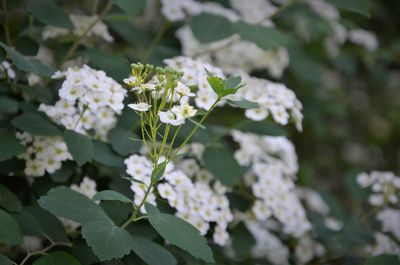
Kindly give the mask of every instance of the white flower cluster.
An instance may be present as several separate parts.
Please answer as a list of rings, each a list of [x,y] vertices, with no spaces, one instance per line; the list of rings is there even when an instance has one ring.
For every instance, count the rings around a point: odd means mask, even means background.
[[[194,60],[187,57],[174,57],[174,58],[163,60],[167,65],[179,71],[183,72],[183,77],[182,75],[181,81],[185,84],[189,86],[197,86],[198,90],[194,99],[196,106],[203,109],[208,110],[217,99],[217,94],[213,90],[209,84],[207,80],[207,74],[205,69],[217,76],[224,77],[222,70],[207,63],[204,63],[198,60]]]
[[[63,161],[72,160],[72,157],[68,151],[67,146],[61,137],[53,137],[33,136],[26,132],[17,132],[16,137],[20,140],[23,145],[27,146],[26,151],[18,156],[20,158],[25,160],[25,169],[24,171],[27,176],[33,177],[37,177],[44,176],[46,172],[53,173],[60,169]]]
[[[79,185],[73,184],[69,187],[73,190],[76,191],[89,198],[92,199],[97,192],[97,185],[95,181],[86,176],[82,179],[82,181]],[[67,233],[73,233],[79,228],[81,224],[71,220],[63,218],[59,218],[63,225]]]
[[[61,37],[67,37],[71,36],[76,37],[81,37],[86,30],[98,19],[97,16],[93,16],[79,15],[70,14],[69,17],[72,23],[74,28],[71,30],[65,28],[61,28],[53,26],[46,26],[43,31],[42,36],[44,40],[51,39],[55,39]],[[106,25],[101,21],[97,21],[87,32],[85,35],[85,39],[97,37],[102,39],[108,42],[112,42],[113,38],[110,34]]]
[[[12,68],[10,63],[6,61],[2,61],[0,65],[0,80],[3,79],[7,78],[11,79],[15,79],[16,75],[15,71]]]
[[[168,201],[168,204],[176,210],[176,215],[190,223],[198,229],[202,235],[206,235],[211,228],[211,223],[215,223],[213,238],[216,244],[223,245],[228,241],[229,235],[226,230],[229,222],[231,222],[233,218],[229,208],[229,202],[225,195],[226,190],[219,182],[215,182],[211,187],[212,178],[211,174],[203,170],[197,170],[199,166],[191,159],[183,160],[181,166],[177,168],[171,163],[169,163],[162,178],[162,182],[156,188],[159,195]],[[144,198],[147,187],[150,183],[153,163],[144,156],[138,155],[132,155],[125,160],[127,168],[127,174],[143,183],[132,181],[131,188],[134,193],[134,204],[139,205]],[[155,191],[151,190],[146,201],[156,206],[156,200]],[[186,169],[186,172],[196,173],[197,179],[193,180],[179,168]],[[144,207],[140,211],[145,212]],[[194,167],[190,167],[189,164]]]
[[[353,43],[359,45],[363,47],[368,51],[372,52],[376,50],[378,48],[379,44],[376,35],[372,32],[361,29],[354,29],[356,30],[351,30],[349,33],[349,40]]]
[[[309,263],[313,258],[317,257],[321,257],[325,255],[326,253],[324,246],[316,241],[308,235],[307,235],[303,237],[297,242],[295,249],[295,257],[298,265],[299,264],[309,264]]]
[[[86,65],[81,68],[70,68],[64,72],[58,72],[54,77],[58,78],[65,77],[65,81],[62,84],[59,94],[60,99],[53,105],[40,104],[39,110],[44,112],[55,122],[62,125],[68,129],[74,130],[85,135],[89,135],[92,130],[95,138],[106,140],[108,131],[113,128],[116,122],[116,115],[121,113],[124,107],[123,100],[127,93],[124,88],[110,77],[106,76],[105,72],[92,69]]]
[[[373,206],[381,208],[374,217],[381,223],[381,231],[385,233],[376,232],[374,235],[375,245],[367,246],[366,251],[369,255],[391,254],[397,254],[400,258],[400,245],[388,235],[390,234],[398,241],[400,241],[400,209],[398,209],[400,194],[400,177],[391,172],[373,171],[369,174],[364,172],[359,174],[357,177],[357,181],[360,186],[364,188],[370,188],[373,193],[369,195],[368,202]]]
[[[311,225],[306,217],[305,211],[295,191],[295,186],[293,179],[298,168],[296,155],[293,146],[288,140],[283,137],[260,136],[253,134],[240,132],[235,130],[231,133],[235,141],[239,143],[240,149],[235,153],[235,157],[239,164],[250,166],[251,170],[247,174],[246,184],[250,186],[256,199],[252,207],[252,211],[258,221],[266,221],[273,217],[277,219],[282,225],[283,232],[299,238],[311,229]]]

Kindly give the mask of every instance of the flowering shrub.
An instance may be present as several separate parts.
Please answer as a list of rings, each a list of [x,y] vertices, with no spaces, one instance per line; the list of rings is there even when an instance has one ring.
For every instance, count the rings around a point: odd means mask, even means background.
[[[76,2],[43,0],[3,1],[1,10],[0,119],[0,265],[53,264],[164,264],[400,264],[400,177],[389,171],[372,171],[378,169],[399,170],[397,134],[400,122],[398,118],[398,46],[392,35],[397,28],[384,29],[388,19],[396,19],[398,4],[382,2],[325,0],[291,1],[281,0],[231,1],[163,0],[95,0]]]

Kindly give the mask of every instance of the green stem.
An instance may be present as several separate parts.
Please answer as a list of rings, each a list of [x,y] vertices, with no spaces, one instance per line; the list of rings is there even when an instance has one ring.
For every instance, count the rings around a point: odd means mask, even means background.
[[[3,25],[5,33],[7,45],[11,46],[11,41],[9,29],[8,24],[7,6],[6,0],[2,0],[2,5],[4,16],[4,25]]]
[[[63,243],[59,242],[61,243],[53,243],[48,246],[45,248],[41,250],[37,251],[31,252],[26,256],[25,257],[20,264],[20,265],[24,265],[31,257],[38,255],[45,255],[47,251],[48,251],[54,247],[57,246],[66,246],[71,247],[71,244]]]

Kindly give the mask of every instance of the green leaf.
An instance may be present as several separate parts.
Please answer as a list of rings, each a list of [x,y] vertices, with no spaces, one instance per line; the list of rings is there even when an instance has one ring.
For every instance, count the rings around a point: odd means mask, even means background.
[[[42,226],[36,218],[27,211],[25,210],[21,212],[13,215],[14,219],[16,220],[20,227],[24,235],[39,235],[44,233]]]
[[[225,80],[224,85],[224,89],[233,89],[237,88],[240,84],[241,80],[241,77],[239,76],[232,76]]]
[[[219,77],[211,75],[210,74],[207,78],[207,80],[210,85],[216,94],[219,95],[224,88],[225,84],[223,79]]]
[[[363,264],[366,265],[396,265],[400,264],[400,258],[394,255],[383,254],[383,255],[376,256],[367,258]]]
[[[151,179],[152,179],[154,183],[157,183],[158,181],[163,175],[165,171],[165,169],[167,165],[167,161],[162,161],[164,162],[159,163],[155,169],[154,168],[151,175]]]
[[[82,264],[79,261],[69,254],[65,252],[60,251],[56,251],[45,255],[36,260],[33,264],[34,265],[78,265]]]
[[[85,52],[84,54],[88,57],[89,61],[89,65],[99,69],[103,70],[110,76],[116,80],[121,81],[129,75],[130,71],[129,63],[127,59],[118,53],[107,52],[93,49],[92,49]],[[131,1],[134,2],[136,1]]]
[[[131,203],[132,201],[124,195],[118,192],[110,190],[106,190],[99,192],[91,199],[95,201],[100,200],[108,200],[119,201],[125,203]]]
[[[0,112],[5,113],[17,113],[18,109],[18,102],[8,97],[4,96],[0,96]]]
[[[98,162],[107,166],[112,167],[122,168],[124,167],[123,160],[122,158],[114,153],[109,145],[103,142],[99,141],[94,141],[94,160]]]
[[[238,107],[244,109],[255,109],[259,108],[259,105],[257,103],[245,100],[240,101],[228,100],[227,99],[227,103],[232,106],[234,107]]]
[[[38,201],[39,205],[44,209],[50,212],[58,217],[63,217],[77,222],[83,224],[87,222],[100,220],[102,221],[106,220],[109,221],[108,217],[102,208],[86,196],[81,194],[66,187],[58,187],[50,190],[47,195],[41,197]]]
[[[231,187],[233,186],[242,178],[243,172],[242,168],[239,166],[232,153],[228,148],[224,147],[219,147],[211,146],[207,147],[203,155],[203,160],[207,169],[219,180],[226,186]]]
[[[279,31],[275,28],[249,24],[242,22],[237,22],[234,26],[235,30],[240,36],[244,40],[250,41],[254,43],[261,48],[265,50],[269,50],[269,49],[278,47],[287,46],[289,42],[288,36],[283,33]]]
[[[0,46],[3,47],[14,63],[17,67],[17,68],[26,72],[31,72],[42,76],[51,77],[55,70],[48,66],[43,64],[36,60],[32,59],[25,58],[24,56],[12,47],[7,46],[7,45],[2,42],[0,42]]]
[[[68,180],[73,173],[75,169],[75,163],[71,161],[65,161],[67,162],[63,162],[62,167],[58,170],[50,175],[51,179],[56,182],[64,182]]]
[[[235,33],[233,28],[233,24],[227,19],[223,17],[206,13],[202,13],[202,14],[192,17],[190,24],[192,30],[195,36],[200,42],[204,43],[216,41],[227,38]]]
[[[146,211],[149,216],[149,222],[153,227],[163,238],[167,240],[171,243],[189,252],[193,256],[197,258],[201,259],[207,262],[214,262],[213,254],[204,237],[200,235],[198,230],[190,224],[183,220],[172,215],[160,213],[158,209],[152,205],[146,202],[145,207]]]
[[[251,248],[254,244],[255,240],[251,234],[243,223],[239,223],[235,228],[232,233],[232,246],[235,251],[236,255],[241,259],[245,258],[249,255]]]
[[[22,210],[22,206],[20,202],[16,196],[4,186],[2,185],[0,185],[0,206],[4,208],[10,212],[18,212]]]
[[[47,211],[44,210],[37,205],[35,205],[27,208],[26,209],[35,219],[39,221],[43,230],[42,233],[53,240],[55,242],[68,242],[68,238],[66,234],[63,226],[58,218],[51,214]]]
[[[41,115],[34,113],[25,113],[13,119],[11,122],[15,127],[23,131],[25,131],[34,135],[50,136],[54,136],[61,135],[62,133],[58,126],[52,123],[49,119],[44,117]]]
[[[370,16],[370,10],[372,6],[372,1],[370,0],[350,0],[352,1],[344,0],[328,0],[328,2],[329,2],[338,8],[341,9],[350,11],[355,12],[368,17]]]
[[[71,130],[68,130],[64,132],[63,137],[65,142],[66,142],[68,149],[72,156],[79,166],[81,166],[87,162],[92,160],[93,157],[94,159],[95,154],[95,150],[93,142],[86,136],[83,135]]]
[[[54,2],[56,1],[48,0],[29,0],[27,6],[27,10],[31,12],[33,16],[43,23],[47,25],[52,25],[58,27],[72,29],[73,25],[69,19],[68,15]]]
[[[119,7],[130,17],[132,17],[138,14],[145,8],[146,4],[146,0],[110,0],[114,3]]]
[[[0,255],[0,265],[13,265],[14,263],[9,259],[5,256],[1,254]]]
[[[108,139],[111,144],[114,151],[121,155],[126,156],[139,150],[141,146],[141,142],[130,140],[130,138],[138,138],[138,136],[132,133],[127,129],[120,127],[114,127],[108,134]]]
[[[173,265],[177,264],[177,261],[173,255],[167,250],[161,246],[145,238],[133,236],[133,251],[145,262],[150,265]]]
[[[22,241],[22,235],[21,230],[17,222],[11,215],[4,211],[4,210],[0,209],[0,243],[3,243],[9,245],[19,245]]]
[[[121,258],[126,255],[130,253],[133,247],[134,242],[130,234],[126,230],[115,225],[109,220],[95,220],[84,224],[82,230],[82,235],[86,240],[88,244],[99,259],[102,261],[110,260],[114,258]]]

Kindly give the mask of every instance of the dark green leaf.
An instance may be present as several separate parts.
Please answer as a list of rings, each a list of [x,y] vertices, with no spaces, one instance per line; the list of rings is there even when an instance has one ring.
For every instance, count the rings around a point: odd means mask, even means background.
[[[50,175],[51,179],[56,182],[64,182],[68,180],[74,171],[76,164],[71,161],[65,161],[67,162],[63,162],[62,167],[58,170]]]
[[[204,237],[200,235],[198,230],[190,224],[183,220],[172,215],[162,213],[161,214],[157,208],[150,204],[146,203],[145,206],[148,215],[150,223],[153,227],[163,238],[167,240],[171,243],[187,251],[192,255],[197,258],[201,259],[207,262],[214,262],[213,254]]]
[[[82,224],[88,222],[98,220],[104,221],[105,220],[111,222],[106,214],[102,208],[87,197],[81,194],[66,187],[58,187],[50,190],[47,195],[41,197],[38,201],[39,205],[44,209],[50,212],[58,217],[63,217],[77,222]]]
[[[216,41],[227,38],[235,33],[233,29],[232,23],[227,19],[223,17],[215,15],[203,13],[202,14],[195,16],[191,19],[190,25],[195,37],[201,42],[204,43]]]
[[[92,159],[95,155],[95,150],[93,142],[86,136],[83,135],[71,130],[68,130],[64,132],[63,137],[65,142],[66,142],[68,149],[72,156],[79,166],[81,166],[87,162],[92,160]]]
[[[227,103],[232,106],[234,107],[238,107],[244,109],[255,109],[259,108],[259,105],[257,103],[245,100],[241,101],[227,100]]]
[[[90,65],[96,68],[104,70],[107,74],[118,81],[121,81],[129,75],[130,71],[129,63],[127,59],[120,54],[91,49],[83,53],[88,57],[89,61],[89,65]]]
[[[0,255],[0,265],[13,265],[14,263],[9,259],[5,256],[1,254]]]
[[[173,265],[177,264],[177,260],[175,258],[170,252],[161,246],[145,238],[138,237],[134,236],[133,239],[133,251],[145,262],[150,265]]]
[[[207,147],[203,155],[203,160],[207,169],[219,180],[226,186],[231,187],[233,186],[242,178],[243,172],[242,168],[239,166],[232,153],[227,147],[219,147],[211,146]]]
[[[151,175],[151,179],[152,179],[154,183],[157,183],[158,181],[163,175],[165,171],[165,169],[167,165],[167,161],[164,161],[159,164],[158,165],[153,171]]]
[[[48,0],[29,0],[27,5],[27,9],[39,20],[43,23],[47,25],[52,25],[58,27],[72,29],[73,25],[69,19],[68,15],[54,2],[56,1]]]
[[[18,102],[8,97],[4,96],[0,96],[0,112],[7,113],[17,113],[18,109]]]
[[[130,17],[132,17],[138,14],[145,8],[146,4],[146,0],[110,0],[114,3],[124,11]]]
[[[370,0],[350,0],[352,1],[346,0],[328,0],[328,2],[341,9],[350,11],[355,12],[368,17],[370,16],[370,10],[372,5],[372,1]]]
[[[141,142],[131,140],[130,138],[138,138],[138,136],[137,135],[132,133],[127,129],[120,127],[116,127],[110,131],[108,135],[108,139],[110,142],[114,151],[121,155],[125,156],[129,154],[133,153],[139,150],[141,146]]]
[[[82,235],[86,240],[88,244],[96,255],[102,261],[110,260],[114,258],[120,258],[130,253],[133,247],[133,240],[130,234],[126,230],[115,225],[109,220],[96,220],[84,224],[82,230]]]
[[[13,119],[11,122],[15,127],[23,131],[25,131],[34,135],[53,136],[61,135],[62,133],[58,126],[54,124],[48,119],[38,114],[32,113],[25,113]]]
[[[4,49],[10,57],[18,69],[28,72],[30,72],[43,76],[50,77],[55,71],[55,70],[48,66],[43,64],[38,61],[31,59],[26,58],[16,50],[12,47],[10,47],[6,45],[2,42],[0,42],[0,46],[4,48]]]
[[[68,253],[60,251],[56,251],[45,255],[36,260],[33,264],[34,265],[80,265],[80,262]]]
[[[0,210],[0,243],[3,243],[9,245],[18,245],[21,243],[22,239],[22,235],[21,230],[18,224],[14,218],[9,214],[3,210],[1,208]]]
[[[240,36],[243,39],[254,43],[261,48],[265,50],[278,47],[287,46],[289,42],[289,38],[283,33],[279,31],[275,28],[249,24],[242,22],[237,22],[234,26],[235,30]]]
[[[232,235],[233,241],[232,246],[234,249],[236,253],[237,257],[241,258],[242,259],[247,257],[250,253],[251,247],[254,245],[255,241],[254,239],[246,227],[243,223],[238,224],[233,231]]]
[[[44,233],[42,226],[36,218],[27,211],[25,210],[21,212],[13,215],[14,218],[18,223],[24,235],[39,235]]]
[[[22,206],[20,202],[16,196],[4,186],[2,185],[0,185],[0,206],[11,212],[18,212],[22,210]]]
[[[122,158],[114,153],[109,145],[103,142],[99,141],[94,141],[94,160],[100,163],[110,167],[114,167],[121,168],[124,166]]]
[[[94,201],[101,200],[108,200],[119,201],[125,203],[131,203],[132,201],[124,195],[118,192],[110,190],[103,190],[105,191],[98,192],[93,198]]]
[[[82,238],[78,238],[73,242],[72,247],[72,255],[80,261],[82,265],[91,265],[99,262],[99,260],[95,255],[92,250]]]
[[[400,264],[400,260],[398,256],[392,255],[383,254],[383,255],[376,256],[367,258],[363,264],[366,265],[398,265]]]

